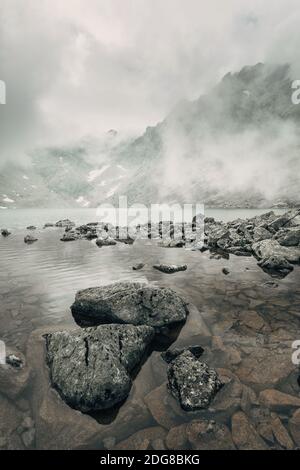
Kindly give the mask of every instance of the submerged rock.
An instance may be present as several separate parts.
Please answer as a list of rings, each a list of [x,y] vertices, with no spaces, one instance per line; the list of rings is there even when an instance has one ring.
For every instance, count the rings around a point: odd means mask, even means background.
[[[46,335],[47,355],[47,361],[49,365],[52,385],[57,389],[61,396],[71,407],[83,411],[108,409],[124,400],[128,395],[132,384],[131,373],[141,362],[147,347],[154,337],[154,329],[148,326],[114,325],[102,325],[96,328],[91,328],[73,331],[61,331]]]
[[[218,391],[223,386],[216,371],[208,367],[209,366],[198,359],[189,351],[185,351],[172,361],[168,367],[168,387],[172,394],[179,402],[183,410],[188,411],[194,411],[207,408]]]
[[[147,325],[155,327],[157,329],[185,321],[187,313],[187,304],[176,292],[169,288],[155,286],[137,282],[120,282],[104,286],[85,289],[77,292],[75,301],[71,307],[72,313],[78,324],[89,326],[106,323],[127,323],[137,325]]]
[[[24,242],[28,244],[35,243],[33,242],[38,241],[38,239],[30,235],[26,235],[24,238]]]
[[[186,434],[187,438],[191,445],[193,449],[198,450],[234,450],[235,448],[230,431],[226,425],[218,423],[212,420],[192,420],[186,427]]]
[[[164,273],[172,274],[173,273],[181,271],[185,271],[187,269],[187,265],[186,264],[182,265],[176,265],[160,264],[156,264],[152,267]]]

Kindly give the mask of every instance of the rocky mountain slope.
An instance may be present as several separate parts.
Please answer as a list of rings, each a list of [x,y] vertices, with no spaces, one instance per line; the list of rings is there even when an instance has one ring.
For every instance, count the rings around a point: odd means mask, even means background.
[[[118,203],[118,195],[127,195],[129,203],[198,202],[213,207],[253,207],[296,206],[300,204],[299,186],[300,162],[299,156],[300,142],[297,130],[300,120],[300,107],[292,103],[291,73],[288,65],[275,66],[259,64],[245,67],[238,73],[228,74],[207,94],[192,102],[185,101],[178,104],[162,122],[153,127],[148,127],[143,135],[135,139],[121,139],[113,129],[104,138],[85,140],[71,147],[36,150],[32,155],[32,164],[26,170],[10,166],[0,170],[0,207],[57,206],[94,207],[103,202]]]

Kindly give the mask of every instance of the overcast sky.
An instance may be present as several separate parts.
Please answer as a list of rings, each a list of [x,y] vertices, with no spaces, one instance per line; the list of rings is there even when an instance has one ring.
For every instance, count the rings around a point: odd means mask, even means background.
[[[20,157],[26,149],[42,143],[54,143],[77,139],[84,135],[98,135],[112,128],[123,131],[142,132],[147,125],[153,125],[163,118],[180,99],[194,99],[217,82],[227,71],[236,71],[245,65],[260,62],[291,62],[296,68],[300,49],[300,4],[298,0],[150,0],[0,0],[0,79],[5,80],[7,88],[7,105],[0,105],[0,159]]]

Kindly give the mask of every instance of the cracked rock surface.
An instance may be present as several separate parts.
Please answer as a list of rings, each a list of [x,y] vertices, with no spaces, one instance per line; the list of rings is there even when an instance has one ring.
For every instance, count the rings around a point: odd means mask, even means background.
[[[132,384],[131,373],[141,362],[148,346],[154,337],[154,329],[148,326],[118,325],[102,325],[96,328],[88,328],[80,330],[66,331],[61,331],[46,335],[47,361],[49,365],[52,385],[56,388],[63,399],[73,408],[84,411],[108,409],[125,399],[128,395]]]
[[[185,321],[187,313],[187,303],[173,290],[169,288],[135,282],[119,282],[109,285],[85,289],[77,292],[75,301],[71,307],[72,313],[78,324],[82,326],[92,326],[107,323],[124,323],[136,325],[147,325],[159,330],[160,328]]]

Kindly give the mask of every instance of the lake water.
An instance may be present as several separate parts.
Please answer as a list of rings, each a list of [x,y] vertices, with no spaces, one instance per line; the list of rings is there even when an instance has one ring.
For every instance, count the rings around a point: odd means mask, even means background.
[[[253,366],[258,368],[257,376],[251,381],[251,388],[258,394],[266,385],[261,368],[269,371],[268,386],[298,396],[297,369],[291,364],[292,342],[300,338],[300,275],[298,267],[287,277],[272,284],[272,279],[258,267],[255,259],[231,256],[227,259],[210,259],[210,254],[190,251],[183,249],[163,249],[149,242],[141,242],[130,245],[119,243],[115,246],[99,248],[93,242],[85,240],[63,243],[60,239],[64,230],[56,228],[42,229],[44,223],[69,218],[79,224],[96,221],[96,212],[90,209],[78,210],[29,210],[0,211],[0,227],[12,229],[12,236],[0,238],[0,340],[26,354],[26,346],[29,335],[36,329],[75,325],[69,309],[77,290],[123,280],[138,280],[172,288],[185,297],[194,307],[177,340],[178,344],[200,344],[208,341],[202,337],[197,321],[201,318],[207,324],[211,337],[205,358],[211,366],[224,368],[237,374],[240,380],[244,380],[250,357],[260,354]],[[166,367],[156,350],[146,362],[136,379],[126,406],[137,397],[142,400],[166,379]],[[160,423],[147,412],[144,422],[132,423],[131,431],[118,433],[113,423],[106,426],[108,436],[118,442],[134,432]],[[207,210],[205,215],[225,220],[251,216],[264,211],[246,210]],[[152,268],[155,263],[188,264],[188,270],[168,276]],[[23,240],[27,225],[36,225],[38,242],[27,246]],[[213,415],[218,422],[218,417],[230,427],[230,416],[224,417],[224,411]],[[194,419],[185,412],[174,418],[178,423]],[[293,408],[282,413],[283,424],[287,427]],[[141,271],[133,271],[132,266],[138,262],[146,263]],[[31,414],[35,397],[26,396]],[[231,273],[227,277],[221,272],[225,266]],[[173,413],[171,405],[167,404],[165,413]],[[280,354],[281,361],[274,361],[275,354]],[[32,448],[40,440],[36,436]],[[270,363],[270,350],[273,358]]]

